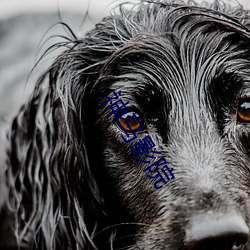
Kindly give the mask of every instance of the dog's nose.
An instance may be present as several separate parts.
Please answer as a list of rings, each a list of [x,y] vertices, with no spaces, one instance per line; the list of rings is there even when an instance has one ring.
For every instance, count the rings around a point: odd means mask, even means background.
[[[186,231],[186,243],[187,249],[192,250],[230,250],[243,249],[247,242],[249,237],[249,229],[246,223],[243,218],[236,214],[217,215],[211,214],[206,214],[192,217]]]

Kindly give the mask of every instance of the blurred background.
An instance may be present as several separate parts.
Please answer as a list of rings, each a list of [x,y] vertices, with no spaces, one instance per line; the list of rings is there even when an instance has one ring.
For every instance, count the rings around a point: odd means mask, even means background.
[[[61,21],[68,24],[72,29],[76,35],[81,36],[87,31],[94,27],[94,25],[110,12],[112,6],[117,5],[120,1],[102,0],[5,0],[0,0],[0,176],[4,169],[6,129],[10,126],[13,116],[17,113],[21,105],[28,97],[33,89],[35,82],[42,73],[51,63],[56,56],[60,53],[60,49],[55,51],[47,56],[32,70],[37,61],[49,46],[58,42],[62,42],[66,40],[54,36],[69,34],[61,25],[54,25]]]
[[[33,88],[38,76],[49,66],[60,50],[51,53],[43,59],[41,63],[32,70],[37,61],[50,45],[63,40],[52,36],[59,35],[64,35],[68,32],[60,25],[53,25],[61,21],[67,23],[73,30],[76,35],[81,36],[87,31],[94,27],[94,25],[111,11],[109,10],[125,0],[26,0],[0,0],[0,175],[4,168],[4,151],[5,145],[6,129],[10,126],[13,115],[17,112],[20,106],[27,98]],[[224,1],[233,4],[242,4],[246,9],[250,9],[250,0],[226,0]]]

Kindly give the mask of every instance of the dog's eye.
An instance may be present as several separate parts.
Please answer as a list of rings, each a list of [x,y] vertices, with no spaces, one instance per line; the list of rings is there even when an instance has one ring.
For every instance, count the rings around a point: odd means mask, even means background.
[[[250,123],[250,98],[244,99],[243,99],[239,102],[237,114],[237,121],[240,122],[246,123]]]
[[[137,113],[133,112],[129,112],[125,114],[118,119],[120,124],[119,125],[121,128],[122,129],[126,131],[126,132],[130,132],[138,130],[141,126],[143,122],[143,120]],[[130,128],[126,125],[128,125],[131,127],[131,131]],[[138,121],[139,119],[139,123]],[[131,119],[132,118],[134,119]]]

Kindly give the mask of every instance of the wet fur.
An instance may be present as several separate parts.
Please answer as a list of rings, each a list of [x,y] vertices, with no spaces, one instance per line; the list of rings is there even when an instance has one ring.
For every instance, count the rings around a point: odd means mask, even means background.
[[[6,176],[9,193],[5,208],[12,218],[12,227],[9,231],[15,235],[14,240],[4,237],[6,246],[16,244],[23,249],[103,249],[158,249],[185,249],[185,229],[191,216],[202,211],[239,212],[250,226],[249,189],[250,126],[236,123],[236,114],[239,98],[250,91],[250,23],[248,13],[240,7],[232,8],[228,5],[216,1],[212,4],[197,8],[191,0],[188,4],[180,1],[172,4],[146,3],[139,4],[129,10],[123,7],[111,16],[106,18],[82,38],[77,38],[70,43],[70,47],[59,57],[38,82],[32,97],[22,108],[14,120],[9,134],[8,167]],[[129,101],[130,108],[142,114],[146,123],[146,130],[138,135],[138,140],[149,134],[168,162],[168,166],[174,168],[175,179],[170,181],[160,190],[154,189],[153,180],[148,179],[143,171],[145,163],[138,162],[128,147],[136,142],[125,143],[112,117],[106,117],[109,112],[108,106],[100,107],[106,96],[121,89],[123,101]]]

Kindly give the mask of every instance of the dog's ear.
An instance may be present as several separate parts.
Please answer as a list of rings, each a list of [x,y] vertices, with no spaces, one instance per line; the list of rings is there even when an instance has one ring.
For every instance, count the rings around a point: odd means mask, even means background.
[[[102,67],[106,59],[115,49],[115,43],[110,43],[110,27],[102,28],[106,25],[101,25],[84,39],[75,41],[71,47],[60,56],[38,82],[31,98],[26,104],[22,106],[20,111],[13,121],[12,127],[9,136],[10,145],[8,151],[6,178],[9,191],[9,199],[6,205],[13,216],[13,229],[18,245],[24,248],[34,246],[39,249],[55,249],[58,245],[60,249],[96,249],[90,235],[94,233],[97,218],[104,214],[103,209],[104,202],[99,190],[98,185],[92,173],[88,152],[87,139],[90,125],[86,116],[90,113],[91,109],[87,104],[91,90],[91,86],[98,78]]]

